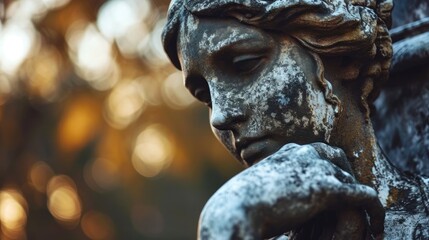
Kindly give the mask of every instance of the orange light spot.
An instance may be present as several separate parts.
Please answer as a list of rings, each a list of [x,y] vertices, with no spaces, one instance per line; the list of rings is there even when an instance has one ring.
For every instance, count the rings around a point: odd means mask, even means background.
[[[72,179],[64,175],[60,175],[52,178],[49,183],[47,188],[48,196],[48,208],[51,213],[55,218],[61,222],[74,226],[79,220],[81,215],[81,205],[79,197],[76,191],[75,185]]]
[[[86,236],[87,236],[91,239],[96,240],[103,240],[112,239],[114,236],[114,225],[110,218],[104,214],[93,211],[86,213],[83,217],[81,223],[81,227]]]
[[[87,96],[77,96],[73,102],[67,106],[59,125],[58,134],[58,139],[59,149],[67,153],[73,152],[79,150],[85,146],[89,141],[93,139],[101,124],[101,115],[99,106],[95,99],[93,99]]]

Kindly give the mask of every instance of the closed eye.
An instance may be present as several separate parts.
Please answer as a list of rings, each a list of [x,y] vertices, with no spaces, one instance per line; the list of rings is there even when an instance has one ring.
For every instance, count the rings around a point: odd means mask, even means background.
[[[232,63],[234,70],[240,73],[247,73],[251,72],[255,70],[263,63],[265,59],[264,55],[258,54],[248,54],[244,55],[240,55],[232,58]]]

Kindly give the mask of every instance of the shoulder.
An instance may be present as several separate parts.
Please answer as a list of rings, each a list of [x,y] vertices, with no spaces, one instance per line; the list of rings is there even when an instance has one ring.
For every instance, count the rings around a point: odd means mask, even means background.
[[[385,233],[384,238],[393,240],[400,239],[429,239],[429,228],[426,226],[429,226],[429,179],[419,177],[414,178],[418,183],[420,188],[421,196],[421,200],[424,206],[423,205],[424,210],[422,211],[408,212],[410,211],[387,211],[385,221]]]
[[[396,240],[411,239],[429,239],[429,230],[427,227],[429,224],[429,219],[426,213],[410,214],[406,212],[387,212],[385,222],[385,230],[384,239]]]

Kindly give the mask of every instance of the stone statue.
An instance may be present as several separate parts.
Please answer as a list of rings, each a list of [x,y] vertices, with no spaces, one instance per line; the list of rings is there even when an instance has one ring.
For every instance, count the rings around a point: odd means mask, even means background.
[[[183,71],[186,86],[193,95],[210,108],[210,123],[216,136],[235,157],[247,167],[218,190],[207,203],[201,214],[198,233],[200,239],[429,239],[429,195],[428,179],[398,170],[390,163],[378,144],[370,117],[373,112],[373,103],[388,78],[392,54],[392,43],[388,29],[391,23],[392,0],[174,0],[170,6],[168,20],[163,36],[164,47],[173,64]]]

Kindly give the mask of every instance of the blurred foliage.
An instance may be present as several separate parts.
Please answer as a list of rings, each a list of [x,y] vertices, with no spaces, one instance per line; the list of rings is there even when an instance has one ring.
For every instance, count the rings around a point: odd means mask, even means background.
[[[199,212],[207,199],[224,181],[241,169],[213,137],[209,129],[207,109],[193,99],[182,85],[181,73],[172,67],[161,48],[160,36],[168,5],[168,0],[3,0],[0,5],[0,239],[95,239],[195,239]]]

